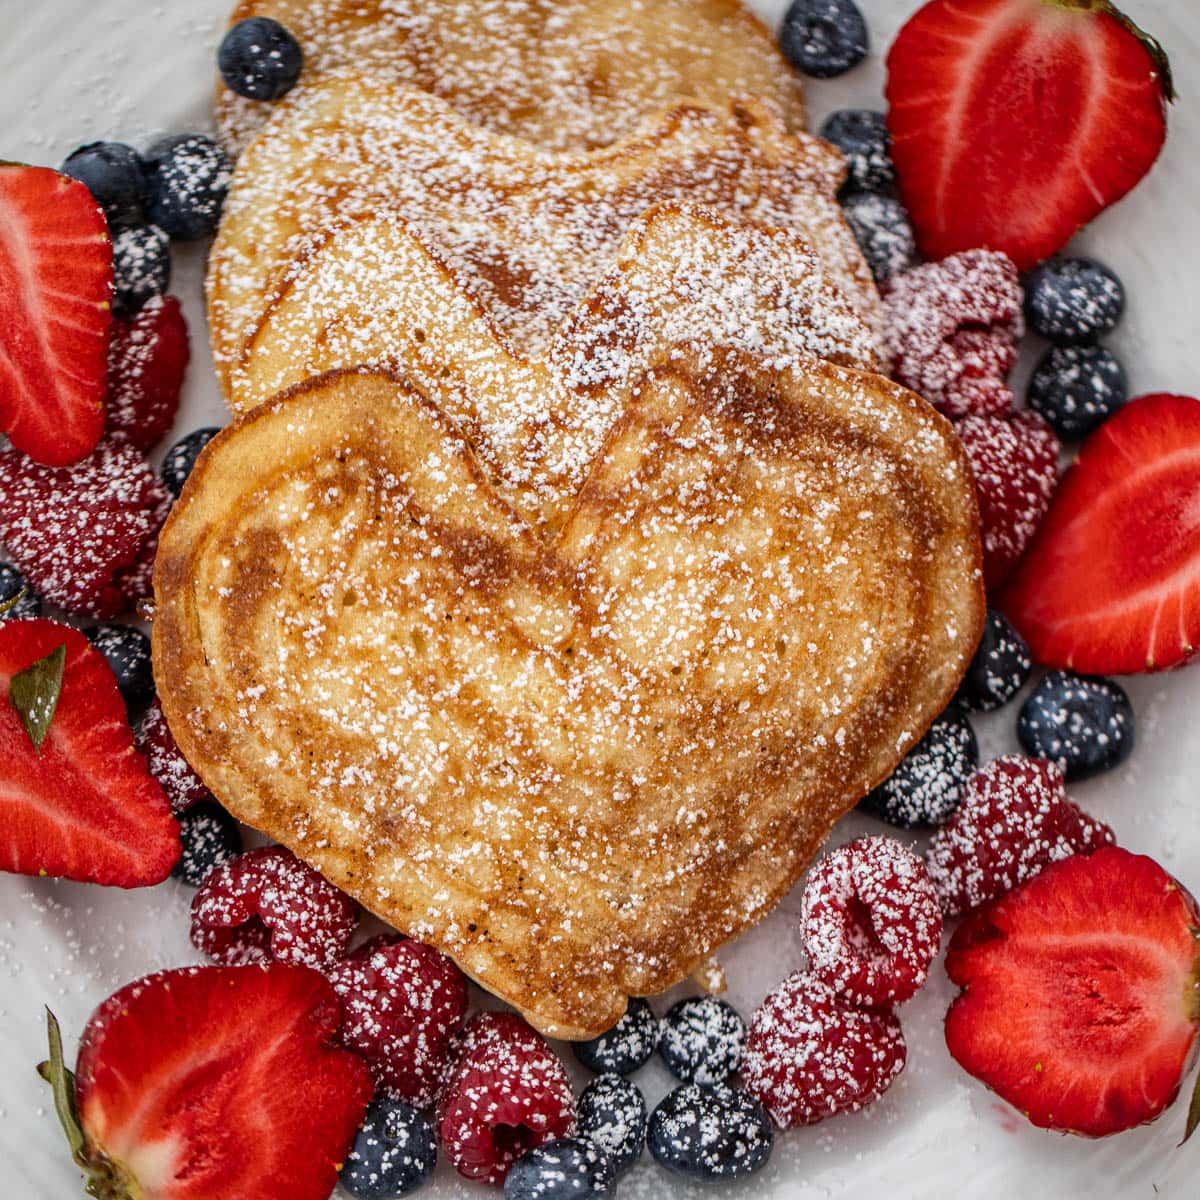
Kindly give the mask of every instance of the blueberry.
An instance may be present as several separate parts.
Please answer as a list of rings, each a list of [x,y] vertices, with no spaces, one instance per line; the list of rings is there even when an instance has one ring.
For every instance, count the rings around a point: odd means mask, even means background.
[[[711,995],[678,1001],[668,1012],[663,1020],[658,1052],[673,1075],[684,1081],[705,1084],[723,1084],[739,1065],[746,1034],[746,1023],[731,1005]]]
[[[883,112],[862,109],[844,109],[833,112],[820,128],[820,136],[837,146],[846,158],[848,167],[847,189],[874,192],[886,191],[896,183],[896,172],[891,156],[891,140]]]
[[[1052,347],[1039,362],[1031,379],[1028,395],[1029,406],[1043,416],[1064,440],[1081,440],[1094,431],[1127,401],[1129,389],[1126,374],[1119,360],[1107,349],[1097,346]]]
[[[781,50],[790,63],[800,71],[818,78],[830,78],[841,75],[859,63],[868,53],[868,32],[863,16],[853,0],[793,0],[785,15],[780,34]]]
[[[234,818],[215,802],[201,802],[178,816],[183,853],[171,873],[174,877],[193,887],[199,887],[211,870],[226,863],[242,852],[243,845],[240,827]]]
[[[593,1072],[613,1072],[626,1076],[641,1067],[649,1058],[658,1044],[659,1034],[659,1021],[645,999],[630,999],[626,1012],[610,1030],[588,1041],[573,1043],[573,1050],[580,1063]]]
[[[639,1157],[645,1140],[647,1113],[644,1099],[637,1085],[617,1074],[603,1074],[593,1080],[580,1096],[577,1107],[577,1134],[595,1143],[611,1160],[615,1171],[619,1174],[633,1165]]]
[[[132,226],[117,233],[113,239],[114,311],[126,316],[136,313],[154,296],[165,293],[169,285],[171,274],[170,242],[167,235],[159,226]]]
[[[342,1188],[360,1200],[385,1200],[410,1194],[424,1185],[432,1175],[437,1157],[435,1134],[431,1123],[420,1111],[401,1101],[379,1097],[370,1104],[339,1177]]]
[[[760,1169],[769,1159],[773,1144],[773,1132],[769,1116],[759,1102],[742,1090],[723,1086],[715,1087],[692,1083],[684,1085],[669,1093],[652,1113],[648,1124],[647,1145],[654,1159],[666,1169],[692,1179],[705,1182],[746,1176]]]
[[[144,219],[145,185],[144,164],[139,154],[131,146],[115,142],[97,142],[78,147],[64,162],[61,169],[63,173],[83,183],[103,210],[111,229],[117,230],[142,223]]]
[[[20,600],[4,613],[0,613],[0,621],[34,619],[41,615],[42,607],[41,598],[30,589],[22,573],[15,567],[6,563],[0,563],[0,609],[20,595]]]
[[[152,668],[150,639],[139,630],[131,626],[112,624],[101,624],[84,631],[95,648],[102,653],[114,673],[118,687],[128,709],[133,710],[145,707],[154,698],[155,690]]]
[[[168,450],[161,467],[160,473],[163,483],[175,498],[179,497],[200,453],[208,443],[220,430],[214,427],[206,427],[193,432],[176,443]]]
[[[846,195],[842,201],[843,214],[855,237],[877,283],[883,283],[912,266],[916,259],[915,236],[907,214],[902,204],[893,197],[866,192]]]
[[[1129,697],[1119,685],[1105,678],[1076,675],[1068,671],[1054,670],[1045,676],[1021,708],[1017,726],[1018,740],[1029,755],[1059,762],[1068,780],[1084,779],[1114,768],[1126,759],[1133,750],[1135,738],[1135,716]]]
[[[1029,678],[1032,668],[1032,656],[1026,642],[1001,612],[989,607],[982,638],[960,687],[958,699],[975,711],[986,712],[1000,708],[1013,698]]]
[[[1039,335],[1060,346],[1090,344],[1116,327],[1125,311],[1125,293],[1121,281],[1110,269],[1095,260],[1084,258],[1064,258],[1049,261],[1036,268],[1027,279],[1025,309],[1030,328]]]
[[[612,1163],[599,1147],[585,1139],[572,1138],[548,1142],[530,1151],[512,1165],[505,1179],[503,1193],[505,1200],[576,1200],[580,1198],[608,1197],[615,1194],[615,1173]]]
[[[195,134],[170,137],[156,144],[146,155],[149,194],[148,213],[151,221],[162,228],[174,240],[190,241],[212,236],[216,231],[231,179],[231,169],[227,157],[217,144],[206,136]]]
[[[895,826],[906,829],[933,828],[944,824],[960,805],[965,784],[978,765],[979,753],[974,731],[965,714],[955,706],[951,706],[934,723],[926,734],[907,755],[889,778],[866,797],[861,804],[866,810]]]
[[[301,47],[293,35],[280,23],[270,18],[256,17],[240,21],[229,29],[221,43],[218,54],[219,70],[226,85],[237,94],[253,100],[272,101],[281,98],[293,88],[300,74],[303,63]]]

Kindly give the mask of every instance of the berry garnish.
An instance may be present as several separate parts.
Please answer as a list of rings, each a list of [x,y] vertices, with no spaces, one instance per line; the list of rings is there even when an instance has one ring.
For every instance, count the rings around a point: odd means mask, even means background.
[[[846,158],[848,170],[846,189],[874,192],[885,191],[894,185],[896,177],[890,154],[890,138],[884,113],[863,109],[841,109],[831,114],[821,126],[819,132],[820,136],[838,147]]]
[[[849,1007],[830,989],[804,973],[795,973],[768,995],[752,1019],[742,1066],[742,1079],[782,1129],[817,1123],[838,1113],[859,1111],[877,1100],[903,1070],[906,1060],[906,1046],[898,1019],[889,1011]]]
[[[141,453],[120,439],[106,438],[87,459],[73,467],[42,467],[14,449],[0,451],[0,538],[23,574],[46,599],[77,615],[105,618],[115,616],[149,593],[134,585],[131,576],[164,521],[168,496]]]
[[[154,225],[139,225],[123,229],[114,236],[112,250],[114,286],[114,310],[118,315],[129,316],[138,312],[154,297],[164,294],[169,286],[172,272],[169,238],[164,230]]]
[[[987,712],[1000,708],[1012,700],[1028,680],[1032,670],[1032,658],[1028,646],[1004,615],[994,608],[988,608],[982,638],[960,687],[957,699],[974,711]]]
[[[597,1145],[611,1160],[615,1171],[620,1174],[637,1162],[645,1142],[647,1113],[644,1097],[635,1083],[617,1074],[603,1074],[594,1079],[583,1091],[577,1104],[577,1134]]]
[[[1057,251],[1099,212],[1125,195],[1152,166],[1166,137],[1165,102],[1174,96],[1163,49],[1105,0],[931,0],[901,30],[887,58],[889,122],[900,185],[925,255],[934,260],[977,245],[1002,250],[1024,271]]]
[[[105,216],[83,184],[48,169],[0,163],[0,345],[0,429],[18,450],[49,466],[67,466],[92,453],[103,432],[107,353],[112,315],[112,250]]]
[[[959,1064],[1029,1118],[1034,1125],[1098,1138],[1155,1119],[1174,1099],[1195,1051],[1200,1010],[1200,965],[1196,937],[1200,913],[1189,894],[1153,860],[1113,847],[1050,866],[1037,878],[963,922],[951,942],[945,965],[952,981],[963,989],[946,1016],[946,1045]]]
[[[683,1081],[713,1085],[723,1083],[738,1069],[746,1034],[745,1022],[732,1006],[713,995],[681,1000],[674,1004],[663,1019],[658,1048],[664,1063],[675,1077]]]
[[[145,184],[141,157],[131,146],[114,142],[96,142],[79,147],[62,163],[62,173],[84,184],[103,211],[111,230],[117,230],[140,223],[143,219]]]
[[[171,136],[157,143],[146,155],[149,194],[148,213],[151,222],[161,228],[172,240],[191,241],[212,236],[216,231],[232,176],[230,164],[223,151],[212,139],[200,134]]]
[[[892,197],[871,193],[851,193],[842,199],[843,214],[877,283],[883,285],[912,266],[916,256],[914,235],[906,213],[901,203]]]
[[[1200,569],[1200,401],[1183,396],[1153,395],[1131,401],[1110,418],[1082,447],[1077,463],[1067,471],[1039,537],[998,602],[1030,645],[1037,661],[1096,676],[1162,670],[1185,663],[1200,645],[1200,595],[1194,583]]]
[[[38,1068],[54,1089],[55,1105],[78,1163],[87,1175],[87,1194],[111,1200],[208,1200],[220,1196],[243,1200],[327,1200],[371,1094],[370,1074],[359,1058],[333,1045],[340,1007],[326,980],[311,970],[275,964],[268,968],[189,968],[164,972],[130,983],[97,1008],[83,1033],[74,1077],[64,1064],[58,1026],[50,1017],[50,1060]]]
[[[1106,348],[1095,346],[1052,347],[1039,362],[1030,381],[1028,396],[1029,407],[1046,419],[1060,437],[1068,441],[1079,441],[1091,434],[1128,400],[1128,385],[1125,372],[1119,360]]]
[[[180,853],[178,831],[162,789],[148,773],[143,759],[136,755],[123,701],[109,665],[81,633],[48,620],[0,622],[0,807],[5,835],[0,840],[0,869],[21,874],[58,877],[124,887],[147,886],[165,880]],[[36,743],[26,722],[32,721],[39,734]]]
[[[328,971],[343,959],[359,916],[356,904],[288,850],[281,847],[265,847],[246,852],[210,873],[196,892],[191,905],[191,935],[194,946],[215,960],[227,965],[276,961]]]
[[[108,380],[107,427],[110,433],[118,433],[144,452],[157,444],[173,426],[190,355],[187,326],[178,300],[174,297],[155,297],[147,302],[138,314],[128,321],[118,319],[114,324],[109,356]]]
[[[1135,714],[1127,693],[1114,681],[1099,677],[1086,677],[1063,671],[1051,671],[1043,678],[1021,708],[1017,725],[1018,739],[1028,754],[1056,762],[1063,771],[1067,780],[1082,780],[1114,768],[1127,759],[1135,746]]]
[[[974,471],[982,526],[985,582],[990,590],[1003,584],[1026,551],[1044,520],[1057,486],[1060,443],[1048,423],[1035,412],[1022,411],[1009,418],[971,415],[955,425]],[[1000,605],[1012,616],[1008,604]]]
[[[1013,409],[1014,397],[1005,380],[1016,360],[1016,344],[1023,330],[1022,295],[1017,270],[1004,255],[977,249],[912,269],[892,278],[884,294],[894,377],[954,420],[969,414],[1004,415]]]
[[[179,497],[200,453],[208,443],[221,431],[214,427],[206,427],[192,432],[171,447],[164,458],[161,470],[162,481],[175,499]]]
[[[668,1171],[703,1182],[742,1178],[760,1170],[769,1159],[775,1138],[767,1111],[753,1095],[728,1085],[684,1084],[668,1094],[653,1111],[648,1122],[647,1145],[653,1158]]]
[[[303,64],[303,55],[300,45],[290,31],[277,21],[262,16],[240,20],[227,31],[219,47],[218,64],[221,75],[227,86],[238,95],[257,101],[275,101],[287,94],[297,83]]]
[[[114,674],[123,700],[131,713],[145,708],[156,695],[152,669],[150,639],[140,630],[130,626],[114,624],[102,624],[85,630],[85,635],[95,648],[102,653]]]
[[[625,1012],[614,1027],[593,1039],[571,1044],[577,1060],[590,1070],[599,1073],[610,1071],[625,1076],[635,1071],[649,1059],[659,1042],[660,1022],[645,999],[631,998]]]
[[[1025,312],[1031,331],[1059,346],[1077,346],[1089,344],[1116,328],[1125,310],[1125,293],[1121,281],[1112,270],[1095,260],[1084,258],[1062,258],[1043,263],[1032,272],[1026,284]]]
[[[503,1192],[505,1200],[572,1200],[590,1197],[601,1198],[615,1195],[615,1173],[612,1163],[599,1147],[586,1139],[568,1138],[545,1143],[529,1151],[511,1167],[505,1179]]]
[[[934,828],[944,823],[958,807],[966,783],[978,764],[979,754],[975,733],[965,714],[954,705],[940,716],[889,777],[862,801],[862,807],[890,824],[903,829]]]
[[[382,1091],[424,1109],[434,1102],[448,1065],[451,1041],[465,1021],[468,1003],[467,981],[455,964],[431,947],[396,936],[382,935],[363,945],[330,972],[330,980],[343,1002],[345,1013],[341,1035],[342,1043],[362,1056],[371,1066],[377,1085]]]
[[[390,1200],[408,1195],[420,1189],[431,1177],[437,1161],[437,1148],[433,1126],[426,1116],[416,1108],[402,1101],[386,1097],[377,1097],[370,1105],[339,1176],[340,1185],[357,1200]]]
[[[28,620],[35,619],[41,615],[42,609],[41,599],[29,585],[19,570],[9,563],[0,563],[0,621],[11,620]]]
[[[179,831],[182,853],[172,873],[174,877],[193,887],[199,887],[213,870],[224,865],[243,853],[242,831],[236,820],[218,804],[210,801],[196,804],[178,816]]]
[[[801,72],[817,78],[831,78],[844,74],[864,59],[869,49],[868,31],[861,12],[852,0],[793,0],[785,14],[780,32],[780,47],[787,60]]]
[[[150,771],[163,787],[174,812],[181,813],[195,804],[211,800],[211,793],[185,760],[168,726],[159,702],[155,699],[146,712],[138,730],[138,746],[147,759]]]
[[[571,1086],[563,1066],[542,1038],[520,1018],[511,1013],[487,1012],[476,1016],[457,1039],[452,1067],[438,1101],[438,1135],[447,1158],[464,1177],[494,1184],[502,1183],[512,1164],[535,1147],[570,1135],[574,1125],[575,1109]]]
[[[934,835],[925,861],[945,912],[954,917],[1002,896],[1042,871],[1048,864],[1076,854],[1089,853],[1116,840],[1108,826],[1092,819],[1067,798],[1062,771],[1052,762],[1008,755],[991,761],[971,778],[963,803],[953,818]]]
[[[923,985],[940,945],[942,918],[938,898],[923,861],[890,837],[864,837],[827,854],[810,873],[802,898],[801,932],[811,975],[851,1004],[862,1007],[888,1006],[910,999]]]

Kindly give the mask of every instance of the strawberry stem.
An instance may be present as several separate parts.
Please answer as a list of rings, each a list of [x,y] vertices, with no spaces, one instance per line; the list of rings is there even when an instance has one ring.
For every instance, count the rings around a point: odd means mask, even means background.
[[[1109,16],[1142,43],[1153,61],[1159,77],[1162,94],[1166,103],[1172,103],[1177,99],[1172,70],[1168,56],[1161,43],[1113,4],[1110,0],[1047,0],[1059,8],[1092,13],[1098,13]]]

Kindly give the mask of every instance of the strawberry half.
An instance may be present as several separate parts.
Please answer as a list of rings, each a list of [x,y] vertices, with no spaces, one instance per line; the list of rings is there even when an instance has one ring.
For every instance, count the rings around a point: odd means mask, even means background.
[[[1106,0],[933,0],[918,11],[901,30],[888,56],[888,122],[900,187],[923,253],[934,260],[975,246],[1004,251],[1024,271],[1057,251],[1084,225],[1131,190],[1156,161],[1166,136],[1165,102],[1174,98],[1168,61],[1161,47]]]
[[[129,888],[155,884],[165,879],[180,855],[179,831],[162,788],[150,775],[144,758],[134,750],[134,738],[113,672],[105,659],[81,633],[46,619],[0,623],[0,829],[0,869],[20,874],[50,876]],[[9,698],[12,679],[60,647],[66,650],[61,687],[44,742],[36,747]]]
[[[1118,1132],[1154,1119],[1174,1100],[1193,1054],[1200,1028],[1200,915],[1190,895],[1153,860],[1110,846],[1051,866],[1024,886],[967,919],[953,936],[945,963],[949,976],[963,990],[946,1015],[945,1036],[950,1053],[965,1069],[1027,1115],[1034,1125],[1096,1137]]]
[[[1028,555],[997,602],[1043,663],[1088,674],[1121,674],[1160,670],[1186,663],[1200,645],[1200,401],[1183,396],[1149,395],[1131,402],[1106,422],[1083,446],[1077,462],[1065,474],[1045,521]]]
[[[113,290],[112,248],[105,216],[83,184],[49,169],[0,163],[0,428],[16,447],[47,466],[65,466],[81,460],[94,449],[105,427],[104,405]]]
[[[50,1017],[51,1057],[39,1070],[55,1089],[55,1102],[77,1162],[88,1176],[87,1193],[110,1200],[328,1200],[373,1090],[369,1069],[357,1056],[333,1045],[342,1007],[328,982],[308,968],[275,964],[268,967],[204,967],[162,972],[126,986],[99,1007],[84,1030],[74,1077],[64,1066],[56,1025]]]

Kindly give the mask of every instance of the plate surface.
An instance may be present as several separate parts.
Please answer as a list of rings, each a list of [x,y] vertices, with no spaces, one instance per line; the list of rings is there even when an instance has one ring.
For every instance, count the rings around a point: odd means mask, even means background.
[[[743,1187],[698,1189],[678,1185],[646,1159],[622,1184],[621,1197],[727,1196],[785,1200],[872,1196],[1006,1200],[1026,1189],[1047,1197],[1195,1198],[1200,1177],[1200,1139],[1177,1151],[1185,1114],[1182,1100],[1156,1124],[1098,1143],[1038,1132],[955,1066],[941,1041],[941,1020],[952,991],[939,965],[928,986],[901,1014],[909,1049],[909,1069],[870,1112],[779,1136],[770,1167]],[[0,876],[0,1156],[5,1200],[58,1200],[82,1193],[35,1065],[44,1054],[43,1005],[53,1006],[68,1034],[68,1055],[91,1009],[120,985],[147,972],[197,961],[187,937],[189,891],[172,881],[148,892],[131,893],[39,880]],[[35,6],[5,0],[0,59],[0,158],[55,165],[77,144],[119,137],[143,146],[158,133],[209,128],[215,46],[231,0],[178,0],[149,6],[139,0],[54,0]],[[1129,370],[1134,391],[1200,392],[1196,355],[1200,270],[1200,10],[1189,0],[1127,0],[1123,7],[1161,39],[1173,58],[1180,95],[1163,159],[1129,199],[1106,213],[1075,244],[1111,263],[1127,284],[1130,311],[1111,343]],[[1124,846],[1153,855],[1194,890],[1200,890],[1200,672],[1200,666],[1168,676],[1126,680],[1137,711],[1139,745],[1131,761],[1114,773],[1072,789],[1075,800],[1113,826]],[[747,1017],[769,989],[800,964],[797,889],[770,919],[722,953],[733,1002]],[[871,26],[874,49],[870,60],[841,80],[808,85],[814,124],[835,107],[881,107],[882,55],[917,0],[859,0]],[[183,299],[193,336],[194,360],[176,433],[225,421],[206,351],[201,292],[202,248],[177,251],[172,290]],[[1015,706],[976,722],[984,759],[1015,749]],[[443,1165],[429,1200],[498,1194],[464,1184]],[[667,1090],[667,1072],[653,1062],[637,1077],[652,1104]],[[851,815],[834,834],[835,843],[883,827]],[[784,0],[760,0],[752,6],[773,26],[785,8]]]

